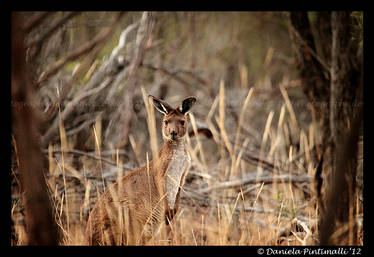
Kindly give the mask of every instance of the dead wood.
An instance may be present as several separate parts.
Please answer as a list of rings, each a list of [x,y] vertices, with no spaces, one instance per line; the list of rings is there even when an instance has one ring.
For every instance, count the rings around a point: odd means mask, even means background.
[[[127,144],[128,140],[128,134],[130,130],[132,116],[133,114],[133,98],[135,94],[135,90],[137,86],[137,75],[139,67],[143,59],[144,55],[146,49],[152,33],[156,20],[156,13],[152,13],[144,12],[142,17],[140,23],[137,35],[136,42],[135,54],[129,64],[129,69],[125,83],[124,87],[126,90],[123,109],[121,109],[120,114],[120,123],[122,127],[122,135],[119,142],[117,142],[117,148],[120,148]]]
[[[92,77],[89,82],[78,91],[73,99],[66,103],[65,107],[61,105],[61,120],[63,123],[75,114],[82,113],[92,112],[92,109],[102,109],[107,106],[106,103],[98,99],[102,98],[105,99],[108,91],[107,89],[115,79],[117,74],[126,67],[124,66],[114,72],[113,68],[117,63],[118,51],[117,47],[113,50],[117,50],[116,54],[112,54],[110,59],[104,63],[96,73]],[[59,116],[55,116],[53,121],[44,134],[42,138],[42,146],[46,147],[50,141],[54,139],[57,136],[59,120]],[[106,29],[95,38],[103,40],[113,31],[110,29]],[[58,99],[61,103],[68,93],[64,86],[63,94],[61,94],[62,99]],[[112,24],[117,24],[121,16],[120,13]],[[86,126],[81,125],[81,128],[75,132],[77,132],[93,123],[86,123]],[[129,32],[137,26],[129,25],[132,29],[126,31]],[[93,40],[89,45],[95,44],[98,40]],[[75,116],[79,118],[79,114]],[[85,101],[86,104],[82,105]]]
[[[264,176],[256,177],[256,175],[251,176],[244,178],[222,182],[210,187],[200,190],[200,193],[207,193],[214,190],[222,189],[235,188],[239,188],[244,186],[248,184],[261,183],[267,184],[272,183],[299,183],[308,182],[308,183],[313,181],[313,177],[306,174],[298,175],[294,175],[284,174],[286,175]]]

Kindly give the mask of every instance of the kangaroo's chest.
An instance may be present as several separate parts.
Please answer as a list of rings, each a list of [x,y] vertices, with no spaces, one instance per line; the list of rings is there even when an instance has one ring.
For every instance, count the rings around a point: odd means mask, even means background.
[[[170,208],[174,208],[175,203],[177,194],[181,186],[182,188],[183,183],[182,179],[187,173],[191,163],[191,159],[189,154],[184,148],[178,148],[173,150],[173,154],[169,163],[166,174],[166,184],[165,186],[168,203]]]

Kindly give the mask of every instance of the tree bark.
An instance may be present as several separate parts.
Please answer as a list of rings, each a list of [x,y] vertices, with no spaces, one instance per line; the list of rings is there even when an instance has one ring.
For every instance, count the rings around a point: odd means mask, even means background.
[[[322,133],[322,148],[326,147],[330,135],[329,126],[329,115],[330,79],[329,70],[324,63],[316,54],[316,48],[314,38],[309,20],[306,12],[290,12],[290,35],[295,56],[296,65],[300,75],[302,82],[301,86],[304,93],[310,102],[315,111],[320,122]]]
[[[358,140],[362,121],[362,107],[359,107],[351,120],[351,129],[345,133],[341,133],[339,139],[341,143],[336,149],[334,155],[335,165],[332,170],[332,173],[329,180],[326,195],[326,206],[320,215],[319,222],[319,239],[320,245],[357,245],[357,228],[354,216],[356,212],[356,181],[357,159]],[[342,232],[334,234],[339,228]]]
[[[325,203],[320,207],[319,226],[319,236],[320,244],[356,244],[354,215],[355,211],[355,185],[357,154],[357,146],[362,118],[361,93],[362,87],[362,56],[358,54],[358,44],[352,40],[351,33],[350,12],[337,12],[318,14],[317,25],[324,25],[318,30],[319,36],[323,35],[323,40],[319,40],[322,58],[317,55],[316,47],[307,12],[296,12],[290,14],[290,34],[296,59],[296,63],[302,80],[302,88],[319,117],[322,133],[322,150],[327,164],[323,168],[324,177],[328,178],[324,183],[325,191],[324,202],[319,199],[319,203]],[[321,175],[317,174],[317,182],[320,189]],[[338,235],[334,232],[340,229],[344,231]],[[323,196],[317,192],[318,199]]]
[[[331,12],[319,12],[317,13],[316,24],[316,28],[318,35],[318,40],[322,43],[318,44],[320,45],[320,51],[324,61],[325,61],[327,65],[330,65],[331,55],[331,48],[332,44],[331,42],[332,38],[331,25]]]
[[[21,179],[21,186],[23,190],[23,202],[25,207],[26,217],[26,228],[28,240],[27,244],[32,245],[57,245],[59,236],[56,223],[53,218],[51,204],[47,189],[43,171],[45,162],[39,144],[38,119],[36,109],[32,106],[31,99],[32,90],[30,81],[27,75],[27,70],[25,60],[25,56],[24,33],[22,23],[18,13],[12,13],[12,21],[11,62],[12,116],[12,133],[14,133],[18,151],[19,167],[18,166]]]
[[[360,74],[360,66],[356,56],[357,49],[350,39],[350,29],[349,22],[350,14],[347,12],[332,12],[331,17],[332,42],[331,51],[331,61],[330,102],[330,115],[329,120],[331,135],[330,155],[331,157],[331,174],[326,194],[326,207],[321,216],[320,221],[320,231],[319,238],[321,244],[355,244],[356,226],[352,216],[351,218],[349,213],[355,213],[355,199],[357,152],[357,145],[362,117],[362,106],[355,107],[354,103],[361,83]],[[337,228],[335,227],[336,223],[341,224],[341,226],[348,225],[349,229],[347,229],[339,236],[331,236]],[[358,94],[359,100],[360,102],[362,97]]]

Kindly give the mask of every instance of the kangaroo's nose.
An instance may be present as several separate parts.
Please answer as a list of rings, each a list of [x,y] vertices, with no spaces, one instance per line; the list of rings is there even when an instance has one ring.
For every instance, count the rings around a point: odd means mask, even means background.
[[[177,132],[175,131],[173,131],[170,133],[173,139],[174,138],[177,136]]]

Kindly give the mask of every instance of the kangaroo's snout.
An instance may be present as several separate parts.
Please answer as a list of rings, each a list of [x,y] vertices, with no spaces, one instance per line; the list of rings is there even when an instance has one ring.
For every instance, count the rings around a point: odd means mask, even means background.
[[[173,131],[170,132],[170,134],[173,140],[177,137],[177,132],[173,130]]]

